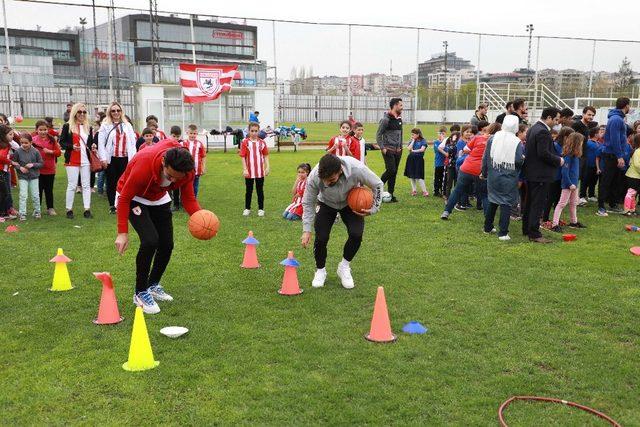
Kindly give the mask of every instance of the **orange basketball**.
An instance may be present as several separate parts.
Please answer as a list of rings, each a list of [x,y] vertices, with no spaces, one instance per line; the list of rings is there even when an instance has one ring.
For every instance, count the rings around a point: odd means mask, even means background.
[[[219,227],[219,219],[214,213],[208,210],[201,209],[190,216],[188,223],[189,230],[193,237],[202,240],[209,240],[217,234]]]
[[[353,187],[349,192],[347,198],[347,202],[352,211],[356,212],[360,212],[364,209],[371,209],[373,202],[373,196],[372,192],[369,188],[365,187]]]

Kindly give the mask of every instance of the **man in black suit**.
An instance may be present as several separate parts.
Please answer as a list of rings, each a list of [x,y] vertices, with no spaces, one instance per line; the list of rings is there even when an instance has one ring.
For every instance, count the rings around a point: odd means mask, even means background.
[[[543,237],[539,229],[540,219],[548,196],[549,186],[554,180],[557,174],[558,168],[564,164],[564,159],[556,154],[551,136],[550,129],[558,123],[560,112],[557,108],[549,107],[542,111],[541,119],[532,126],[527,135],[526,146],[526,153],[524,166],[525,178],[527,182],[527,192],[522,220],[523,234],[528,236],[530,241],[540,243],[551,243],[552,241]]]

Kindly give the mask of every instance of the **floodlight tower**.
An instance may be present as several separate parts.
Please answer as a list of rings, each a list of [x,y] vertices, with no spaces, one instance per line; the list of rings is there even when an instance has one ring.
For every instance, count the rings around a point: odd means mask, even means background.
[[[448,41],[443,41],[444,53],[444,103],[443,120],[443,124],[446,123],[446,115],[448,104],[448,90],[447,75],[448,71],[447,67],[448,57]]]
[[[533,24],[527,24],[526,29],[529,34],[528,47],[528,49],[527,70],[531,70],[530,64],[531,60],[531,56],[532,36],[532,32],[534,31],[534,27]]]

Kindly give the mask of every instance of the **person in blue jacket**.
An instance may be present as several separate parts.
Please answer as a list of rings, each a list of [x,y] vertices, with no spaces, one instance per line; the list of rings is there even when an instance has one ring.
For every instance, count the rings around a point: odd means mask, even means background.
[[[560,199],[557,204],[553,216],[553,221],[551,230],[555,232],[563,232],[559,224],[561,213],[565,206],[569,203],[570,217],[569,227],[574,228],[586,228],[586,226],[579,222],[577,218],[577,208],[579,201],[579,192],[578,188],[580,173],[580,160],[582,155],[583,135],[577,132],[572,132],[564,141],[562,152],[564,163],[561,169],[562,178],[561,183],[562,189]]]
[[[438,139],[433,141],[434,157],[434,197],[442,197],[443,189],[443,183],[445,160],[446,150],[445,152],[445,147],[440,148],[440,146],[445,141],[447,133],[446,127],[440,127],[438,134]]]
[[[605,206],[605,202],[608,202],[612,212],[623,212],[617,205],[617,197],[619,192],[616,188],[621,181],[622,171],[625,165],[624,154],[625,144],[627,144],[627,126],[624,120],[630,109],[630,99],[626,97],[621,97],[616,100],[616,108],[611,110],[608,115],[604,139],[603,157],[604,163],[604,170],[600,178],[598,200],[598,210],[596,214],[600,216],[608,216]]]
[[[581,203],[583,198],[586,201],[598,201],[595,198],[595,190],[598,179],[596,160],[600,144],[595,139],[599,131],[599,127],[595,127],[589,129],[589,138],[584,146],[585,166],[581,171],[581,182],[580,193]]]
[[[258,119],[259,113],[259,111],[253,111],[255,112],[251,112],[249,116],[249,122],[252,122],[259,123],[259,117]]]

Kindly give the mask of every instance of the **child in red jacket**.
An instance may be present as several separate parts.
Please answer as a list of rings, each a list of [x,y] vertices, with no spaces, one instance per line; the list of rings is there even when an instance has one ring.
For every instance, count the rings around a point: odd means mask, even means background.
[[[51,216],[55,216],[56,212],[54,208],[53,192],[53,188],[56,171],[56,165],[57,159],[61,154],[61,149],[59,145],[51,134],[47,122],[43,120],[38,120],[35,125],[35,134],[33,137],[33,145],[40,153],[44,163],[43,167],[40,169],[39,182],[39,195],[41,202],[43,193],[45,195],[47,210],[47,214]]]

